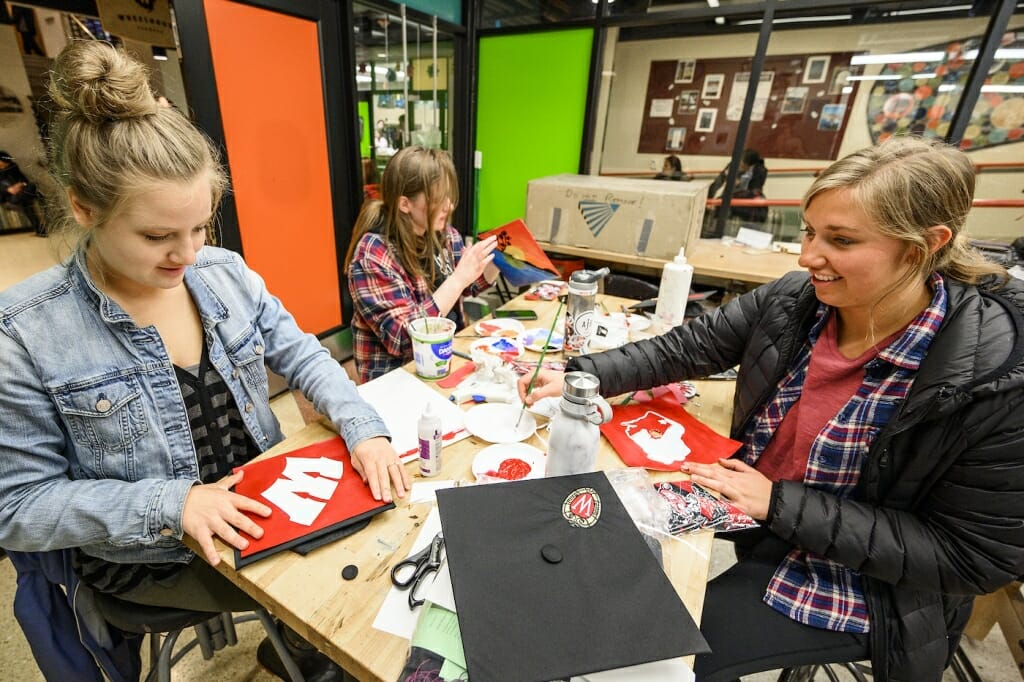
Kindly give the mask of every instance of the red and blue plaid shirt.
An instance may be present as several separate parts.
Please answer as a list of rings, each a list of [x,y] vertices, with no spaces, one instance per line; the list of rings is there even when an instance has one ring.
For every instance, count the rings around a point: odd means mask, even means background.
[[[348,281],[354,307],[352,325],[355,362],[361,382],[369,381],[401,366],[412,359],[411,341],[407,332],[407,324],[414,319],[426,316],[442,316],[433,298],[431,285],[422,276],[414,278],[404,269],[396,254],[381,235],[371,232],[364,235],[357,244],[349,270]],[[460,260],[463,248],[462,238],[452,226],[447,226],[446,237],[447,276]],[[475,295],[491,285],[482,276],[466,291],[467,295]]]
[[[930,279],[933,296],[930,305],[915,318],[901,335],[866,364],[863,382],[847,403],[825,426],[813,442],[808,457],[804,485],[842,497],[850,495],[858,483],[865,455],[874,439],[908,395],[917,371],[946,313],[947,299],[942,277],[935,272]],[[855,633],[866,633],[870,629],[866,602],[858,572],[812,552],[794,549],[784,559],[770,581],[763,599],[767,605],[797,621],[818,628]],[[833,309],[821,303],[817,312],[817,319],[790,371],[779,383],[774,398],[766,404],[746,434],[740,456],[747,464],[753,465],[767,446],[789,409],[800,399],[812,349]]]

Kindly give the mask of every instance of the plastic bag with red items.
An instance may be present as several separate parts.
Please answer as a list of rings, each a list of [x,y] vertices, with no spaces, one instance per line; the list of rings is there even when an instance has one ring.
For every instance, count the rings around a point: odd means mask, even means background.
[[[670,534],[676,535],[708,529],[716,531],[731,531],[755,527],[759,525],[755,520],[727,501],[719,499],[707,490],[688,480],[672,482],[659,482],[654,485],[655,489],[668,503],[672,511],[668,526]]]

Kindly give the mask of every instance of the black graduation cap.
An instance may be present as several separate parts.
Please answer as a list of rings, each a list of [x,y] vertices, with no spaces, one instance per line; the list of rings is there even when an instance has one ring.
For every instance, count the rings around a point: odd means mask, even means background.
[[[545,681],[708,651],[708,645],[603,472],[585,474],[438,490],[437,498],[469,676],[473,682],[521,680]]]

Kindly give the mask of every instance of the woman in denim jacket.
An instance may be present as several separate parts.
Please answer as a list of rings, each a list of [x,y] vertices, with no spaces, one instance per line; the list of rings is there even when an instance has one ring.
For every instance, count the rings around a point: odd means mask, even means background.
[[[251,608],[244,595],[181,543],[185,533],[196,539],[210,565],[218,563],[213,537],[239,549],[248,544],[238,531],[260,538],[262,529],[242,512],[268,516],[269,507],[228,490],[242,478],[230,470],[279,442],[283,436],[269,405],[265,364],[307,395],[319,412],[330,417],[351,451],[353,465],[379,500],[391,501],[391,486],[401,498],[411,483],[389,442],[384,423],[318,341],[298,328],[293,318],[236,253],[204,245],[226,180],[212,145],[178,110],[157,105],[141,64],[103,42],[75,42],[54,63],[50,90],[58,113],[52,132],[52,169],[66,194],[64,227],[78,238],[70,260],[0,293],[0,547],[18,551],[73,550],[75,570],[91,588],[141,603],[218,611]]]

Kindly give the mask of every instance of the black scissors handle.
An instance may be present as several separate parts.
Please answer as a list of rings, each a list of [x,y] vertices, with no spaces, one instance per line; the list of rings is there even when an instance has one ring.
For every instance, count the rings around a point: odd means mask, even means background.
[[[424,600],[418,598],[418,587],[429,574],[437,572],[442,564],[444,543],[443,535],[439,532],[432,540],[430,544],[422,550],[398,563],[392,568],[391,575],[392,582],[398,589],[409,589],[408,603],[411,609],[423,604]],[[404,578],[399,575],[403,572],[408,573]]]

